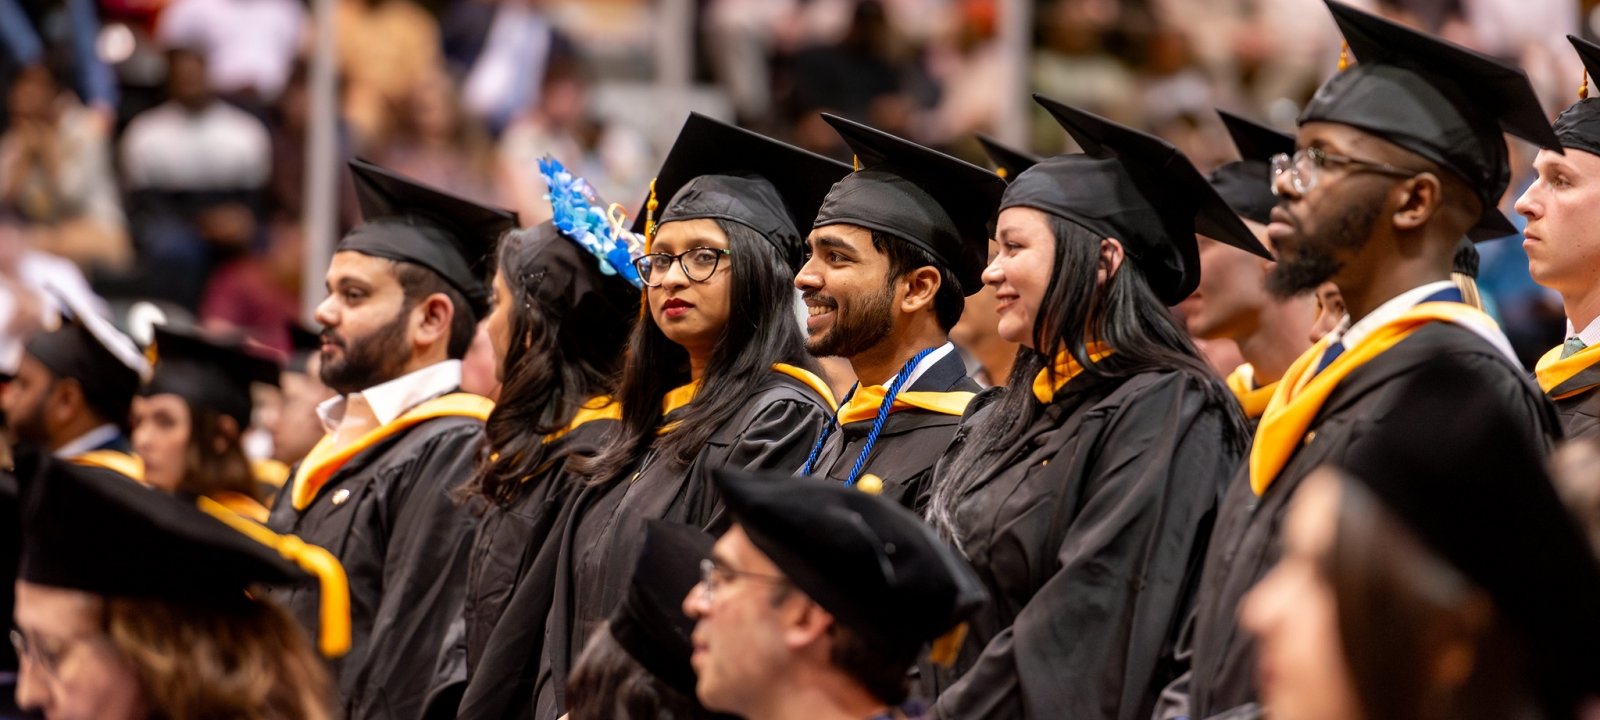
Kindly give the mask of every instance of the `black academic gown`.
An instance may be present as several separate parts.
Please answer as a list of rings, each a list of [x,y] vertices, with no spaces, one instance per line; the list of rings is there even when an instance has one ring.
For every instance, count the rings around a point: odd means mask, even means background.
[[[937,693],[934,716],[951,720],[1040,718],[1141,720],[1148,717],[1158,690],[1175,675],[1173,653],[1182,622],[1190,609],[1201,559],[1225,485],[1241,459],[1243,443],[1232,397],[1203,394],[1200,378],[1177,371],[1161,371],[1108,381],[1081,374],[1064,385],[1001,463],[980,477],[959,479],[942,475],[967,435],[997,407],[993,402],[970,414],[936,473],[940,483],[959,482],[963,490],[953,519],[962,539],[962,547],[992,598],[975,617],[953,670],[922,665],[926,694]],[[1101,364],[1118,362],[1115,354]]]
[[[608,418],[588,421],[549,441],[544,459],[545,470],[525,479],[519,494],[510,504],[500,505],[476,497],[470,501],[482,510],[479,524],[475,532],[467,570],[462,634],[452,639],[464,644],[461,654],[447,653],[450,664],[440,670],[429,703],[428,718],[455,718],[470,678],[479,676],[491,683],[510,682],[521,671],[507,668],[504,659],[494,659],[485,667],[482,659],[492,642],[506,643],[493,637],[499,632],[523,635],[523,631],[509,623],[500,629],[500,621],[517,593],[550,595],[554,586],[549,571],[535,571],[536,561],[543,547],[559,537],[560,523],[579,487],[565,471],[569,459],[595,456],[602,448],[602,439],[617,422]],[[548,599],[523,598],[520,603],[536,602],[548,609]],[[507,648],[496,651],[496,658],[505,658]],[[536,653],[538,648],[525,646],[527,653]]]
[[[1565,437],[1570,440],[1600,438],[1600,386],[1589,390],[1552,401],[1559,416]],[[1600,384],[1600,364],[1583,371],[1573,378],[1574,382],[1588,384]]]
[[[1410,430],[1385,421],[1408,376],[1428,364],[1450,363],[1478,378],[1459,394],[1436,399],[1440,423],[1494,402],[1509,408],[1526,421],[1520,424],[1546,448],[1562,437],[1558,419],[1537,386],[1518,368],[1475,332],[1451,323],[1430,323],[1349,374],[1333,391],[1309,426],[1306,439],[1260,498],[1251,490],[1247,466],[1237,473],[1218,517],[1184,654],[1190,658],[1190,670],[1164,692],[1155,717],[1209,718],[1256,701],[1254,640],[1238,626],[1236,612],[1242,598],[1277,562],[1282,552],[1280,530],[1295,490],[1315,468],[1362,454],[1369,439],[1388,433],[1404,435]],[[1473,453],[1473,447],[1447,448],[1454,453]]]
[[[597,624],[607,619],[626,592],[648,519],[663,519],[710,529],[721,522],[721,501],[711,480],[714,469],[731,467],[789,473],[801,467],[832,412],[825,400],[806,384],[775,371],[741,411],[722,424],[687,468],[648,454],[637,471],[614,483],[585,489],[573,504],[562,540],[553,602],[548,621],[544,652],[535,690],[535,718],[554,720],[565,712],[564,682]]]
[[[471,417],[446,416],[426,420],[390,435],[354,455],[329,477],[303,512],[293,507],[291,478],[273,506],[267,525],[276,532],[297,535],[307,542],[327,549],[341,561],[350,584],[352,646],[348,654],[332,664],[345,715],[350,720],[417,720],[438,669],[452,662],[440,656],[450,632],[462,632],[461,614],[469,549],[476,517],[451,499],[450,491],[475,472],[483,442],[483,422]],[[320,595],[315,588],[279,588],[274,594],[304,627],[317,632]]]
[[[916,408],[906,408],[890,413],[860,475],[875,475],[883,481],[882,494],[919,513],[931,488],[929,481],[935,463],[948,446],[960,423],[960,417]],[[875,422],[870,419],[845,424],[831,432],[818,455],[812,474],[844,483],[848,479]],[[964,362],[957,352],[951,351],[926,370],[906,391],[925,392],[978,392],[981,388],[967,374]]]

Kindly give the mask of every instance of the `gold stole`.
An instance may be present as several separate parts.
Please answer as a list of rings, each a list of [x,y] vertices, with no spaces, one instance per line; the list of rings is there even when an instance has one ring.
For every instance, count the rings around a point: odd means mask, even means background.
[[[1585,380],[1577,383],[1568,383],[1582,372],[1600,363],[1600,343],[1583,349],[1564,359],[1559,356],[1564,347],[1558,345],[1543,355],[1536,364],[1535,375],[1542,390],[1553,400],[1564,399],[1581,393],[1600,385],[1600,377],[1595,378],[1593,382]]]
[[[1054,383],[1051,382],[1051,375],[1048,369],[1041,370],[1037,375],[1032,386],[1033,393],[1041,403],[1048,404],[1052,402],[1056,393],[1075,377],[1083,372],[1083,368],[1070,353],[1064,351],[1057,354],[1054,363]],[[1109,346],[1099,342],[1091,342],[1086,347],[1091,363],[1097,363],[1114,352]]]
[[[66,459],[71,463],[82,466],[101,468],[117,473],[141,483],[145,482],[143,460],[137,456],[113,450],[93,450]]]
[[[396,433],[430,419],[453,416],[472,417],[481,421],[487,419],[493,407],[493,402],[481,396],[465,393],[451,393],[420,404],[389,423],[376,428],[345,447],[334,450],[332,434],[325,435],[313,448],[302,462],[293,480],[291,491],[292,506],[298,511],[303,511],[315,498],[322,485],[353,456]]]
[[[1236,369],[1225,378],[1225,383],[1239,401],[1244,413],[1248,419],[1255,420],[1263,415],[1279,383],[1275,382],[1256,388],[1253,383],[1253,368],[1248,364],[1243,364]]]
[[[776,363],[771,367],[774,371],[798,380],[821,396],[831,409],[837,409],[837,404],[827,383],[816,375],[802,368],[784,363]],[[695,381],[668,391],[662,398],[662,412],[663,418],[692,402],[700,387],[700,380]],[[679,421],[671,421],[657,429],[657,435],[667,435],[678,427]]]
[[[1310,424],[1334,389],[1352,372],[1396,345],[1427,324],[1435,322],[1476,323],[1488,328],[1499,328],[1490,316],[1468,305],[1452,302],[1424,302],[1374,329],[1359,345],[1347,349],[1319,373],[1313,373],[1328,344],[1326,338],[1316,343],[1292,365],[1279,383],[1260,421],[1249,458],[1249,477],[1252,489],[1257,496],[1264,494],[1302,443]]]

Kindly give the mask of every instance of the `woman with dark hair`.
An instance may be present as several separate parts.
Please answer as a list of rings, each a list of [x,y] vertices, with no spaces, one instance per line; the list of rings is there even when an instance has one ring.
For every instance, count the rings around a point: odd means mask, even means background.
[[[131,412],[132,446],[144,465],[144,483],[169,492],[208,497],[253,520],[264,522],[268,514],[265,495],[242,446],[243,431],[251,425],[253,383],[277,385],[280,376],[276,363],[248,352],[241,344],[210,339],[193,331],[157,326],[151,353],[156,356],[152,377],[133,401]]]
[[[1244,598],[1239,610],[1241,628],[1256,637],[1261,702],[1268,716],[1283,720],[1568,719],[1592,715],[1600,689],[1600,663],[1593,650],[1600,641],[1600,573],[1585,537],[1544,471],[1542,456],[1516,418],[1493,403],[1452,423],[1439,423],[1435,398],[1462,390],[1473,377],[1448,365],[1427,367],[1408,379],[1389,417],[1413,433],[1376,435],[1371,451],[1347,458],[1342,468],[1318,468],[1296,494],[1284,521],[1282,559]],[[1451,447],[1476,447],[1471,456],[1448,452]]]
[[[951,669],[924,668],[924,686],[941,718],[1147,718],[1169,674],[1173,644],[1190,605],[1213,514],[1248,438],[1236,401],[1206,365],[1167,310],[1196,287],[1199,272],[1195,232],[1264,256],[1257,240],[1180,152],[1160,140],[1037,96],[1088,152],[1046,159],[1013,179],[1002,200],[995,238],[999,251],[983,276],[997,291],[1000,336],[1021,345],[1008,385],[978,398],[937,469],[929,520],[964,552],[984,580],[993,601],[975,618]]]
[[[556,695],[593,629],[610,614],[622,597],[648,519],[661,519],[706,528],[719,518],[721,506],[710,472],[724,466],[792,471],[802,464],[832,410],[831,394],[803,346],[792,279],[801,256],[802,234],[830,186],[849,171],[847,166],[693,114],[663,164],[643,219],[651,247],[637,262],[647,308],[632,332],[617,393],[623,413],[598,456],[575,466],[591,485],[577,501],[565,529],[536,716],[557,718],[566,704]],[[658,214],[655,192],[671,197]]]
[[[596,455],[621,411],[608,392],[639,302],[636,273],[628,260],[642,251],[642,238],[604,221],[604,213],[587,182],[570,174],[558,161],[548,157],[540,161],[555,217],[531,228],[509,232],[499,242],[493,286],[493,307],[483,324],[496,357],[495,379],[500,383],[500,398],[485,424],[487,451],[478,473],[455,491],[481,515],[469,558],[464,606],[464,662],[449,662],[435,681],[430,716],[456,717],[456,705],[492,641],[507,644],[522,628],[507,628],[497,641],[496,626],[523,584],[532,583],[521,603],[548,606],[550,578],[531,569],[546,546],[566,506],[583,484],[567,471],[571,462]],[[485,680],[502,681],[515,672],[492,662]],[[524,645],[523,656],[538,651]]]

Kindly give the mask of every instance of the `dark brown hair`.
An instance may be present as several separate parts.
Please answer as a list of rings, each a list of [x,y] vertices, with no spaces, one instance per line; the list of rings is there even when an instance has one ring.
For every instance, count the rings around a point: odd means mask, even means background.
[[[236,427],[230,431],[223,429],[221,421],[224,416],[212,408],[204,407],[185,399],[190,415],[189,441],[185,450],[184,471],[177,491],[198,496],[214,497],[217,493],[229,492],[241,494],[254,500],[261,501],[251,465],[243,452],[241,428]]]
[[[611,636],[608,623],[598,627],[578,658],[567,681],[567,711],[569,720],[710,720],[719,716],[704,709],[695,698],[685,696],[645,670]]]
[[[1435,718],[1457,720],[1537,718],[1526,651],[1519,638],[1502,623],[1484,592],[1428,549],[1363,486],[1347,479],[1342,486],[1335,541],[1321,564],[1336,599],[1340,638],[1359,706],[1367,718],[1387,720],[1419,720]],[[1441,687],[1432,674],[1447,646],[1467,646],[1472,654],[1470,673],[1455,687]]]

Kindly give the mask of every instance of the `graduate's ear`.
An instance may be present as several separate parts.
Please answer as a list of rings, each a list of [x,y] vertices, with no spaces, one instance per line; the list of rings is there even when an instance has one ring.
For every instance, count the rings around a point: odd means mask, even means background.
[[[1097,285],[1104,285],[1119,269],[1125,257],[1124,249],[1120,241],[1114,238],[1104,238],[1101,240],[1096,279]]]
[[[798,591],[791,588],[780,613],[784,623],[783,634],[786,645],[792,650],[798,652],[817,645],[823,638],[827,636],[835,621],[832,615]]]
[[[1439,177],[1430,172],[1423,172],[1400,184],[1399,190],[1402,194],[1393,215],[1393,222],[1396,229],[1403,231],[1413,231],[1425,225],[1440,210],[1443,197],[1443,184]]]
[[[80,382],[74,378],[61,378],[50,387],[44,402],[43,410],[47,418],[55,424],[64,424],[70,422],[75,414],[88,408],[87,399]],[[108,418],[113,423],[123,423],[127,418]]]
[[[412,336],[411,341],[412,347],[420,348],[444,347],[448,343],[454,312],[453,303],[446,294],[434,293],[425,297],[414,306],[411,313]]]
[[[904,274],[901,279],[906,285],[906,294],[900,303],[901,311],[910,314],[932,306],[941,285],[941,272],[934,266],[924,266]]]

